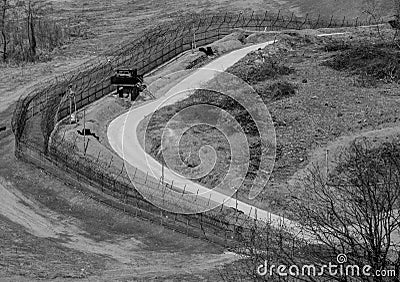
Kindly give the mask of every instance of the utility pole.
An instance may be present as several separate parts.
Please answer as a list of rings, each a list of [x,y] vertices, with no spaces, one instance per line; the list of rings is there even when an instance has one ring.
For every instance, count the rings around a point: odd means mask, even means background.
[[[235,194],[235,199],[236,205],[235,203],[236,211],[238,210],[238,194],[237,196],[238,192],[238,189]]]
[[[86,110],[84,107],[83,112],[83,134],[84,140],[83,144],[84,148],[84,155],[86,155],[86,125],[85,127],[86,119],[86,113],[85,115]]]
[[[162,156],[162,183],[164,186],[164,165],[165,167],[164,163],[164,159]]]
[[[162,166],[162,175],[161,177],[162,181],[162,185],[164,185],[164,166],[165,166],[164,162],[164,158],[162,153],[162,149],[160,146],[159,152],[158,150],[157,156],[161,154],[162,160],[161,162]]]
[[[327,148],[326,153],[326,161],[325,159],[326,165],[326,181],[325,185],[327,185],[328,181],[329,174],[329,170],[328,157],[329,151]]]
[[[77,122],[76,113],[76,104],[75,93],[72,89],[72,85],[70,84],[68,87],[68,95],[70,107],[69,106],[70,112],[70,124],[74,123],[72,122]],[[72,107],[74,107],[74,112],[72,112]]]
[[[192,24],[193,39],[192,44],[192,53],[194,53],[194,51],[196,48],[196,37],[195,33],[194,24]]]

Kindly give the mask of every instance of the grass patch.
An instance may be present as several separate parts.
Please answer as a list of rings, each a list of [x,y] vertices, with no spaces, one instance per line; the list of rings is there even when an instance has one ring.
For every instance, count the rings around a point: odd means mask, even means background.
[[[180,141],[180,156],[186,166],[190,168],[195,167],[201,162],[197,154],[202,146],[209,144],[213,144],[217,157],[217,161],[210,173],[205,176],[195,180],[203,185],[211,188],[216,186],[224,177],[227,172],[231,158],[229,142],[217,128],[224,122],[223,118],[220,114],[221,109],[227,112],[235,118],[246,135],[248,143],[250,144],[250,167],[245,179],[250,180],[258,169],[260,161],[260,136],[255,123],[246,109],[233,99],[225,95],[207,90],[198,90],[191,96],[173,105],[166,106],[155,112],[148,124],[146,135],[146,142],[145,147],[146,151],[162,163],[164,154],[158,154],[161,144],[161,137],[167,123],[175,114],[191,106],[201,104],[215,105],[218,109],[210,109],[206,111],[198,110],[195,108],[188,113],[181,116],[180,119],[173,127],[179,127],[189,122],[204,121],[209,120],[211,124],[215,123],[216,127],[201,125],[195,126],[184,133]],[[172,168],[179,172],[185,175],[185,167],[177,167]],[[239,129],[231,132],[228,138],[232,138],[239,133]],[[168,149],[163,153],[168,155]]]
[[[185,166],[179,165],[171,168],[185,176],[191,168],[196,167],[201,163],[198,154],[202,146],[212,144],[216,154],[216,163],[211,171],[206,176],[192,180],[210,188],[215,187],[225,176],[228,171],[231,160],[230,144],[217,128],[225,121],[219,113],[221,109],[225,111],[236,120],[245,134],[249,145],[249,165],[244,182],[244,187],[240,188],[240,193],[246,193],[257,175],[260,165],[263,147],[261,137],[255,122],[249,113],[241,104],[228,96],[207,90],[198,90],[193,94],[183,100],[160,109],[154,113],[149,122],[146,132],[145,151],[161,162],[163,161],[163,155],[168,156],[168,148],[164,150],[163,154],[159,154],[162,133],[167,123],[178,113],[185,112],[184,109],[195,105],[204,104],[215,106],[218,110],[199,110],[193,109],[174,121],[172,132],[190,122],[204,122],[210,120],[210,124],[215,123],[216,127],[206,126],[196,126],[185,132],[180,140],[179,149],[180,158]],[[277,48],[268,48],[264,50],[258,50],[249,54],[232,67],[228,68],[227,72],[237,76],[252,86],[265,103],[273,102],[294,96],[299,86],[286,80],[283,77],[295,73],[294,69],[285,63],[282,59],[284,52],[291,47],[285,43]],[[228,138],[234,138],[240,132],[237,128]],[[244,95],[242,92],[237,95]]]
[[[241,60],[236,64],[228,69],[227,72],[233,74],[250,84],[252,84],[270,79],[274,79],[280,76],[288,75],[294,72],[294,69],[287,66],[281,62],[280,56],[270,55],[262,50],[260,50],[251,53]]]
[[[322,64],[338,71],[346,71],[353,75],[364,77],[364,81],[369,80],[373,86],[380,81],[387,83],[400,81],[400,51],[396,48],[383,43],[379,44],[363,43],[348,44],[343,42],[342,45],[338,44],[328,44],[328,50],[339,51],[329,59]]]
[[[264,102],[276,101],[291,97],[295,95],[298,88],[298,86],[292,83],[282,80],[273,81],[273,82],[269,81],[263,82],[252,85],[255,90],[261,97]]]

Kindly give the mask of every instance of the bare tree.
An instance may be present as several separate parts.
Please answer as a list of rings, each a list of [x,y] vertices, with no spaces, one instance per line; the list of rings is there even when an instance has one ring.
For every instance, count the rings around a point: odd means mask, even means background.
[[[46,1],[40,0],[26,0],[24,3],[25,10],[27,23],[27,32],[29,43],[29,57],[32,61],[35,59],[37,51],[36,52],[37,47],[36,28],[35,24],[39,18],[43,17],[49,9],[50,5]]]
[[[27,60],[34,61],[47,51],[51,51],[58,46],[64,41],[66,35],[61,24],[56,24],[55,20],[51,18],[52,5],[48,1],[40,0],[0,0],[0,40],[2,61],[5,62],[10,60],[21,61]]]
[[[347,254],[350,263],[360,265],[369,264],[374,270],[389,269],[395,269],[399,276],[400,266],[400,214],[398,210],[400,202],[400,142],[385,143],[381,146],[373,146],[365,141],[356,141],[336,159],[337,167],[327,177],[324,170],[316,166],[309,170],[308,176],[300,183],[304,193],[303,197],[299,197],[297,203],[299,219],[307,232],[314,235],[318,240],[325,245],[329,253],[336,254]],[[387,281],[382,277],[362,277],[363,281]],[[391,277],[392,281],[399,281],[398,277]]]
[[[394,13],[393,17],[395,17],[391,20],[389,20],[389,24],[390,24],[392,28],[396,29],[396,33],[399,29],[400,31],[400,0],[393,0],[394,9]]]
[[[7,13],[10,7],[9,2],[8,0],[2,0],[1,5],[1,15],[0,24],[2,40],[3,45],[2,50],[2,56],[3,62],[6,62],[7,58],[7,48],[8,40],[6,30]]]
[[[241,259],[233,264],[225,266],[219,273],[224,281],[323,281],[328,277],[312,275],[312,269],[309,274],[307,269],[303,270],[301,266],[323,264],[324,258],[320,255],[323,251],[324,246],[319,244],[311,243],[303,237],[293,231],[293,226],[289,226],[282,222],[280,224],[262,221],[254,221],[254,227],[243,232],[241,237],[234,249],[235,253],[239,254]],[[291,273],[289,269],[292,265],[300,267],[299,274]],[[287,266],[282,275],[277,268],[281,265]]]
[[[36,45],[37,47],[36,40],[35,30],[34,19],[34,14],[33,5],[31,0],[27,1],[27,8],[26,12],[27,16],[27,33],[29,41],[29,49],[30,51],[29,56],[33,61],[36,56]]]

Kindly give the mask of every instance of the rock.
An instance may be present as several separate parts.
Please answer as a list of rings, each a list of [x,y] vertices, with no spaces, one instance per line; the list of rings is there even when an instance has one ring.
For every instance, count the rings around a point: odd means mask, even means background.
[[[285,121],[276,121],[274,124],[277,126],[286,126],[287,125]]]
[[[399,19],[391,19],[393,20],[389,20],[388,22],[393,29],[400,29],[400,23]]]
[[[343,115],[343,113],[339,112],[337,113],[337,117],[342,117]]]

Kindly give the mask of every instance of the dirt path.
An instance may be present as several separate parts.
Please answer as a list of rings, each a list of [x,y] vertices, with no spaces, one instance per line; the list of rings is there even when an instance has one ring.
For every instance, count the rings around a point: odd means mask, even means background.
[[[67,218],[50,210],[31,200],[23,195],[18,191],[8,182],[4,178],[0,178],[0,213],[14,222],[19,224],[25,228],[28,232],[38,237],[59,239],[63,246],[85,252],[103,255],[110,258],[109,270],[105,270],[102,274],[96,277],[96,281],[114,281],[118,278],[134,277],[167,276],[181,273],[184,274],[188,272],[193,273],[200,272],[206,270],[213,269],[218,266],[234,261],[238,258],[235,254],[227,252],[222,254],[178,254],[174,252],[159,252],[146,250],[144,244],[133,237],[121,237],[111,241],[104,241],[98,242],[90,239],[85,231],[79,228],[79,222],[72,218]]]
[[[124,263],[129,262],[127,250],[132,250],[139,249],[141,243],[132,239],[128,243],[123,241],[110,244],[106,243],[98,243],[84,236],[85,232],[77,227],[78,223],[72,219],[68,220],[60,220],[61,215],[57,214],[33,201],[24,196],[17,190],[12,187],[11,183],[7,183],[4,179],[0,178],[0,213],[14,222],[19,224],[26,228],[29,233],[38,237],[47,238],[69,238],[68,242],[62,243],[67,247],[83,251],[100,254],[108,255]]]
[[[72,69],[76,68],[81,64],[90,59],[92,57],[84,57],[80,58],[68,58],[68,60],[61,58],[56,59],[50,62],[46,62],[33,64],[28,64],[21,66],[0,66],[0,98],[1,102],[0,107],[0,112],[5,110],[22,96],[27,94],[38,84],[46,81],[57,76],[67,72]]]

